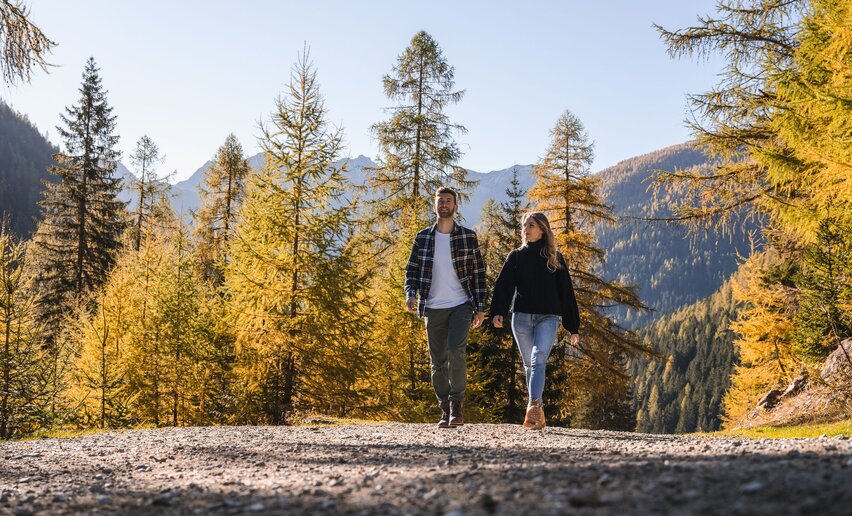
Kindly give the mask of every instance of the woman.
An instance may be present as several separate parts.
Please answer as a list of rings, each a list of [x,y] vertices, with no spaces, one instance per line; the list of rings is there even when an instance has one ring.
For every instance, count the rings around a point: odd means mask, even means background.
[[[570,276],[563,255],[557,251],[553,232],[545,215],[540,212],[531,212],[522,217],[522,246],[510,252],[497,279],[492,306],[492,323],[497,328],[502,328],[504,317],[508,314],[511,304],[513,313],[511,325],[523,361],[529,398],[525,419],[523,425],[527,429],[541,429],[546,425],[542,402],[546,362],[550,352],[557,339],[557,331],[560,323],[571,333],[570,342],[573,347],[579,344],[579,313]]]

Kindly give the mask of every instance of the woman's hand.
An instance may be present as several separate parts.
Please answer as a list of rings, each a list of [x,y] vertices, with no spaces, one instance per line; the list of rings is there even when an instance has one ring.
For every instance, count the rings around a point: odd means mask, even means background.
[[[571,346],[575,347],[579,346],[580,336],[577,332],[576,334],[572,334],[570,335],[570,339],[569,341]]]
[[[492,322],[492,323],[495,328],[503,328],[503,316],[497,315],[493,317]]]

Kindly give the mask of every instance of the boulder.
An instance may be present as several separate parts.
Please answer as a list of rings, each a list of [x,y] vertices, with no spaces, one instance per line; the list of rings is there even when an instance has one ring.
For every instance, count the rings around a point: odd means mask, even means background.
[[[820,373],[821,378],[826,381],[835,380],[839,380],[845,377],[852,376],[852,338],[842,341],[826,360]]]
[[[803,372],[800,376],[791,381],[790,383],[784,391],[781,396],[783,398],[794,396],[801,392],[806,386],[808,382],[808,377],[806,372]]]
[[[780,402],[783,391],[779,389],[772,389],[758,402],[757,407],[758,409],[762,409],[767,411],[772,409]]]

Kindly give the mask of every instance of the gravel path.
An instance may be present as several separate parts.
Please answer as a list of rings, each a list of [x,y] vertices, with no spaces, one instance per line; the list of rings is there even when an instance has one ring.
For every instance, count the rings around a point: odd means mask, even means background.
[[[547,428],[541,432],[529,432],[516,425],[474,425],[439,431],[430,425],[383,424],[333,427],[207,427],[115,432],[72,438],[0,443],[0,514],[102,513],[161,514],[301,513],[354,514],[560,514],[564,513],[681,514],[852,514],[852,440],[845,438],[754,440],[669,436]]]

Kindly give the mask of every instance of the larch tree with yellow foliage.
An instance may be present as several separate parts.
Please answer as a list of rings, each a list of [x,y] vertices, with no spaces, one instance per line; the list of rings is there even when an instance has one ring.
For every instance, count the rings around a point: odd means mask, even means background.
[[[26,436],[39,429],[49,426],[50,420],[46,421],[47,409],[55,394],[52,388],[53,382],[50,374],[52,362],[43,348],[44,338],[36,321],[35,296],[31,289],[30,281],[25,274],[26,263],[25,246],[14,239],[5,221],[0,221],[0,440]]]
[[[237,374],[244,391],[240,392],[242,411],[237,417],[244,422],[286,423],[296,410],[318,409],[343,414],[365,410],[369,403],[370,349],[366,340],[370,308],[361,286],[370,279],[360,272],[357,239],[352,238],[354,205],[346,199],[347,184],[341,168],[334,166],[342,151],[342,132],[329,125],[315,69],[305,51],[292,69],[288,93],[278,98],[270,121],[264,125],[262,143],[267,162],[261,172],[250,177],[244,202],[240,208],[225,277],[229,307],[235,329],[238,360]]]
[[[700,18],[699,26],[673,32],[659,28],[672,56],[693,55],[702,57],[714,51],[722,52],[728,61],[720,85],[708,93],[691,97],[696,115],[692,125],[700,142],[719,161],[711,172],[665,174],[660,181],[687,184],[697,202],[679,207],[679,217],[696,225],[723,226],[732,213],[746,208],[765,219],[766,256],[753,256],[746,265],[747,278],[734,295],[749,306],[733,327],[741,334],[736,343],[741,359],[726,399],[728,424],[738,422],[770,387],[787,382],[803,369],[814,371],[841,340],[852,335],[852,279],[848,267],[852,236],[852,148],[849,144],[852,126],[852,6],[843,0],[741,1],[720,1],[717,15]]]
[[[580,314],[582,339],[580,345],[582,355],[579,360],[562,360],[554,369],[544,397],[557,406],[556,417],[571,425],[598,428],[633,429],[630,387],[625,370],[626,359],[630,354],[645,351],[635,335],[616,324],[606,313],[607,308],[620,304],[639,309],[646,308],[631,288],[600,277],[595,270],[605,256],[605,252],[596,245],[594,231],[595,225],[611,222],[614,218],[611,208],[604,204],[598,192],[599,180],[588,172],[593,159],[593,146],[580,120],[569,111],[564,111],[550,133],[551,140],[543,159],[533,170],[535,181],[528,195],[534,209],[545,212],[553,229],[558,249],[564,256],[572,278]]]

